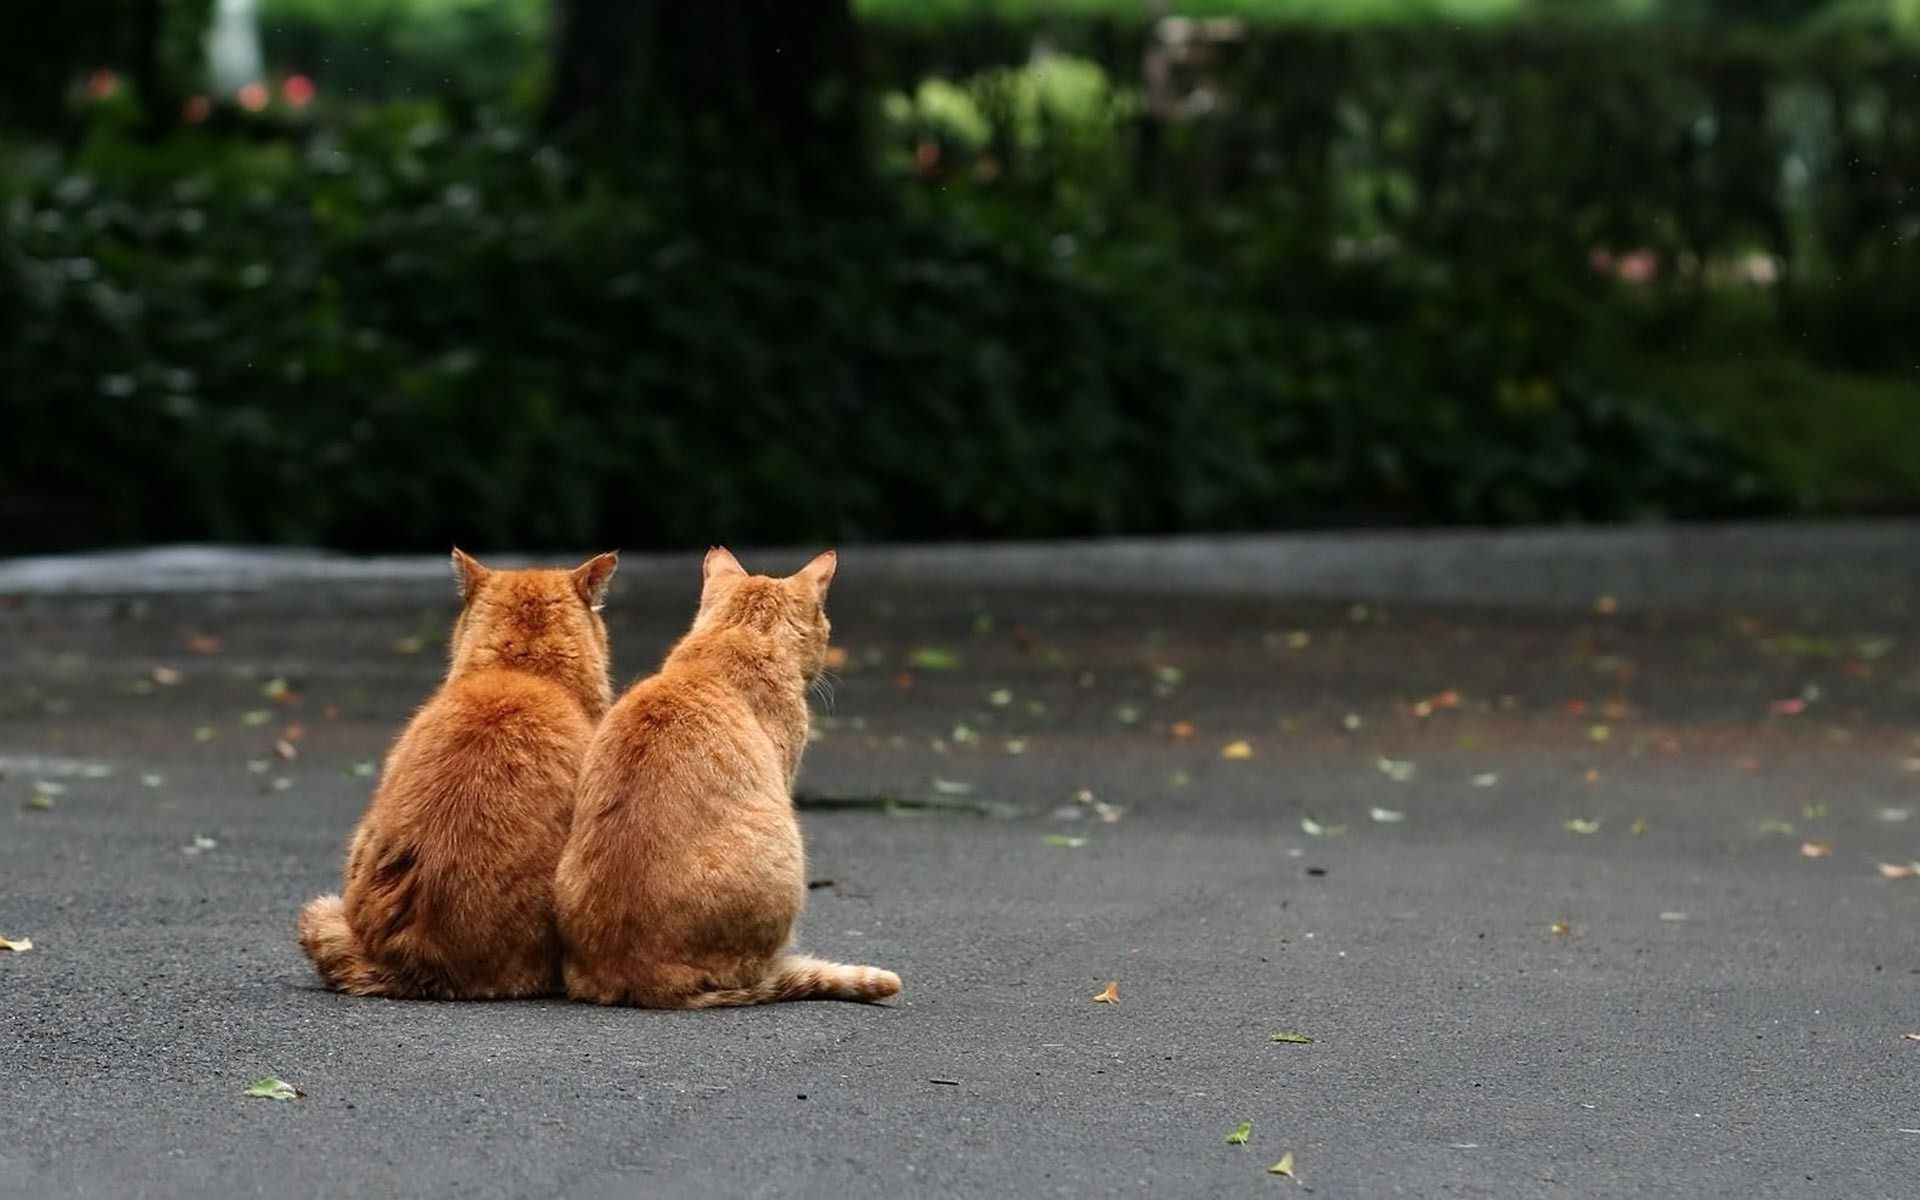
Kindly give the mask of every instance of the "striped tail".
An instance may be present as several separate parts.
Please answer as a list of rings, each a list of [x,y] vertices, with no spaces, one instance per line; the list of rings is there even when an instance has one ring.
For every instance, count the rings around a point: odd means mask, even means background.
[[[680,1006],[698,1008],[754,1005],[797,1000],[841,1000],[872,1003],[900,993],[902,982],[896,973],[870,966],[841,964],[801,955],[783,955],[773,961],[766,976],[750,987],[703,992],[686,997]]]
[[[345,917],[344,904],[340,896],[330,894],[316,897],[301,912],[297,923],[301,947],[328,987],[347,994],[365,996],[398,996],[410,993],[396,988],[391,980],[369,960]]]

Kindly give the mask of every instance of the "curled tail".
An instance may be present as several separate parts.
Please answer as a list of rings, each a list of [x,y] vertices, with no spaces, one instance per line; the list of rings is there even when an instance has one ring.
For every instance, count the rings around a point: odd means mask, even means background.
[[[775,959],[762,979],[749,987],[708,991],[685,997],[683,1007],[698,1008],[753,1005],[798,1000],[842,1000],[873,1003],[901,992],[901,980],[895,973],[870,966],[841,964],[801,955],[784,955]]]
[[[395,988],[386,974],[370,961],[346,919],[343,900],[339,895],[328,894],[317,897],[302,910],[297,923],[301,947],[328,986],[345,994],[367,996],[389,996],[409,994]]]

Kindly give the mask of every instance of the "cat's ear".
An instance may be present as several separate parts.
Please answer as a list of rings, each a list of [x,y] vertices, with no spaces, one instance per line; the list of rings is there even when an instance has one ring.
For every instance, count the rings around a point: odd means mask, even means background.
[[[452,570],[463,601],[472,599],[491,572],[487,567],[457,547],[453,547],[451,558]]]
[[[618,564],[618,551],[600,554],[572,571],[570,575],[575,590],[585,604],[593,611],[598,612],[603,608],[608,590]]]
[[[819,600],[823,603],[837,567],[837,550],[827,550],[814,558],[792,577],[804,581],[812,586]]]
[[[715,546],[708,551],[703,562],[703,584],[701,602],[703,607],[710,601],[718,584],[723,580],[745,577],[747,573],[730,551],[723,547]]]

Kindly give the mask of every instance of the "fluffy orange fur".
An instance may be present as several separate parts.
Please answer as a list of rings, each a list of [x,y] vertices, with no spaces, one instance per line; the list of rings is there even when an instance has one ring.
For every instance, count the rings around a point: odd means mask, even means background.
[[[626,693],[603,720],[582,770],[572,832],[557,872],[555,892],[567,992],[578,1000],[666,1008],[702,1008],[805,999],[880,1000],[901,990],[898,975],[872,967],[836,964],[792,953],[788,945],[807,898],[803,843],[791,800],[792,783],[808,736],[807,689],[824,668],[830,632],[824,604],[837,559],[830,550],[787,579],[748,575],[726,549],[709,551],[698,615],[658,672]]]
[[[596,723],[611,702],[606,629],[598,613],[618,559],[604,554],[573,570],[493,571],[456,549],[453,558],[465,602],[451,638],[451,664],[445,682],[403,731],[387,757],[380,784],[349,845],[344,894],[313,899],[297,921],[302,948],[329,986],[349,994],[403,998],[480,999],[550,994],[559,991],[559,948],[554,925],[552,877],[567,837],[578,774]]]

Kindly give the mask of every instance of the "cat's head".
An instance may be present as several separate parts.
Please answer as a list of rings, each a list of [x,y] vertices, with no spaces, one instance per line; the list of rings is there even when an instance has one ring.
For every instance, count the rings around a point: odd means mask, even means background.
[[[741,628],[772,637],[777,645],[794,656],[802,674],[810,682],[825,668],[831,629],[824,604],[837,564],[836,551],[822,552],[792,576],[782,578],[748,574],[730,551],[717,546],[708,552],[703,565],[703,588],[694,630]]]
[[[601,554],[571,571],[554,569],[494,570],[455,547],[451,561],[464,605],[452,631],[450,647],[454,672],[500,667],[578,682],[596,691],[603,687],[608,661],[608,634],[600,612],[617,565],[617,552]]]

